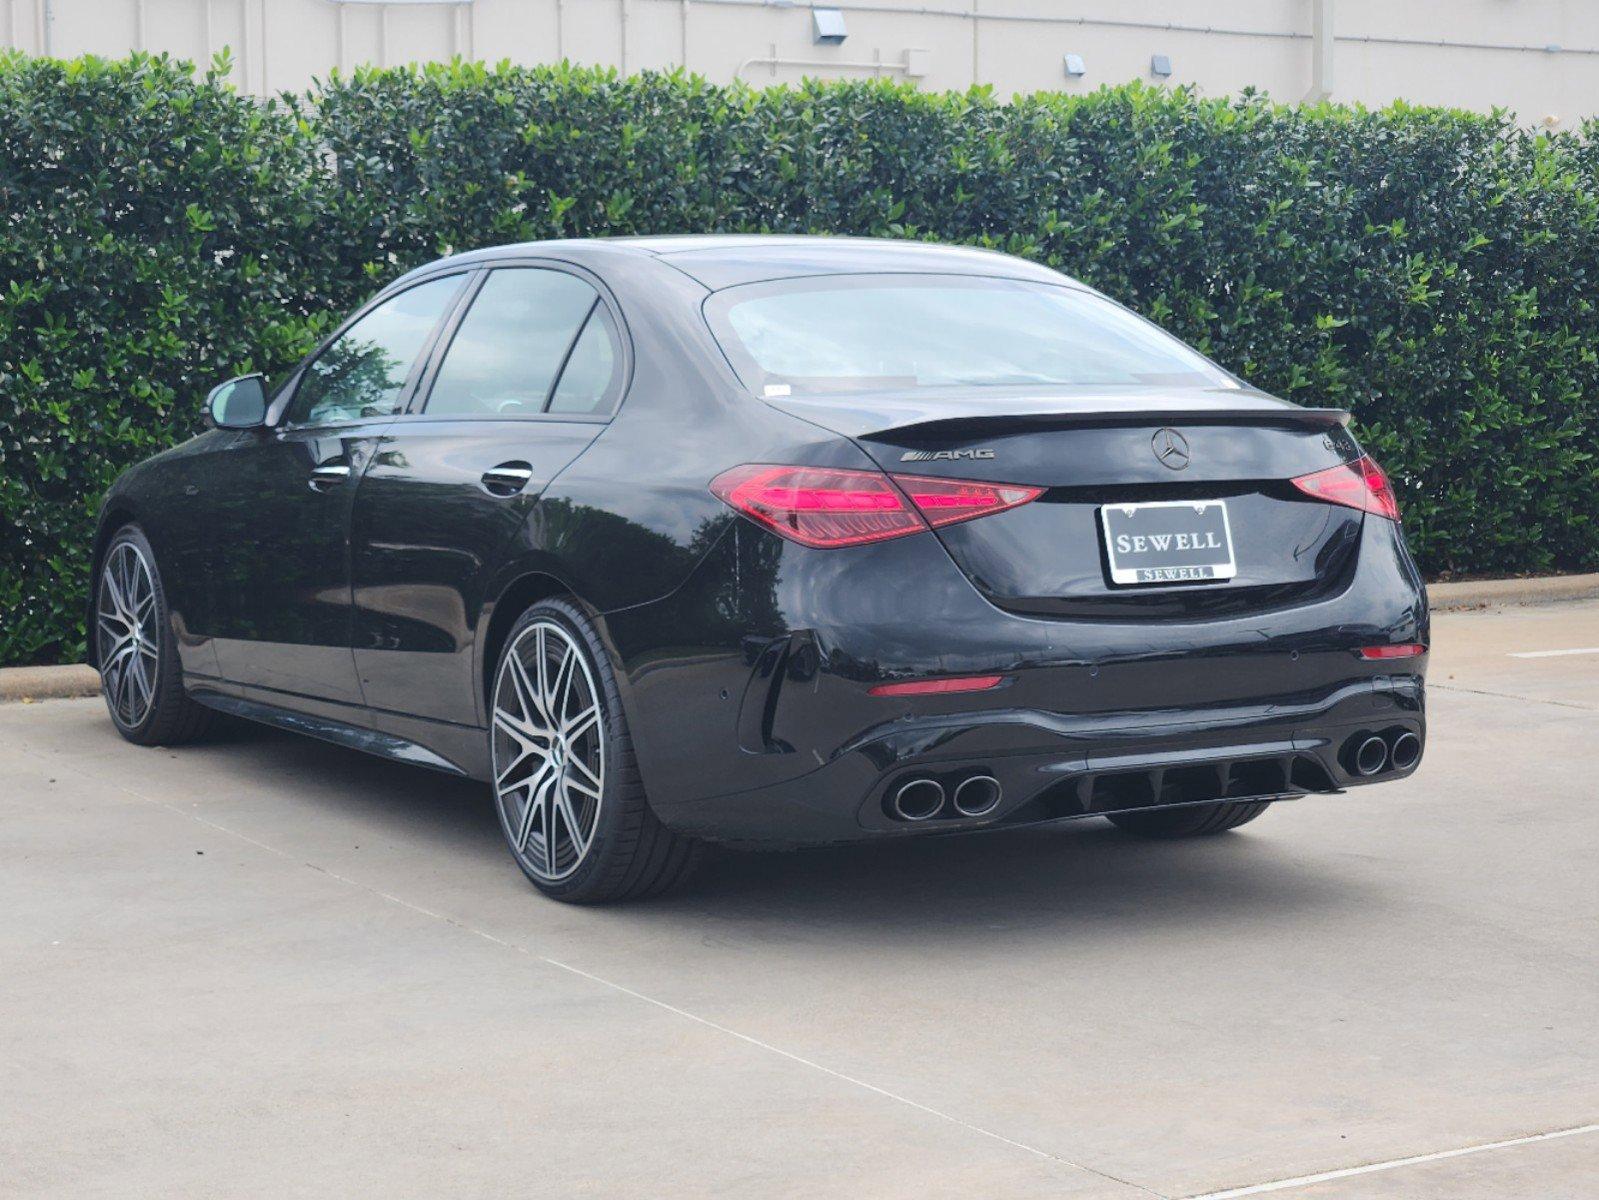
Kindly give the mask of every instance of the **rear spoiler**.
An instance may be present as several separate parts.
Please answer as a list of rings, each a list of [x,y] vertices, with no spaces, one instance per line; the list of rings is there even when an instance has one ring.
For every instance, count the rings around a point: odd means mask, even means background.
[[[881,440],[1083,427],[1244,424],[1257,426],[1270,425],[1312,430],[1331,430],[1349,425],[1350,412],[1332,408],[1307,408],[1257,393],[1247,393],[1225,402],[1203,399],[1161,401],[1115,396],[1072,398],[956,398],[923,400],[897,397],[821,398],[767,400],[781,410],[851,438]]]
[[[1135,413],[1058,413],[992,416],[949,416],[898,425],[855,435],[868,440],[993,433],[1000,427],[1019,432],[1028,430],[1120,426],[1269,425],[1312,430],[1329,430],[1348,425],[1350,413],[1334,409],[1288,409],[1277,411],[1250,409],[1218,409],[1209,411],[1148,409]]]

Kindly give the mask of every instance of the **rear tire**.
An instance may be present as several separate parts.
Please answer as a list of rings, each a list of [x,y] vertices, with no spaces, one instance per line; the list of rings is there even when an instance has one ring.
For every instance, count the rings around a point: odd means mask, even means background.
[[[107,546],[94,581],[94,637],[104,697],[114,724],[125,739],[141,746],[172,745],[201,739],[209,733],[218,714],[192,700],[183,689],[181,664],[162,583],[150,543],[138,526],[131,524],[119,529]]]
[[[510,630],[495,669],[489,734],[496,810],[514,860],[533,884],[547,896],[568,903],[595,904],[662,894],[685,883],[704,858],[704,844],[665,828],[648,805],[613,672],[594,624],[573,602],[554,597],[531,606]]]
[[[1269,807],[1272,800],[1242,802],[1225,802],[1106,814],[1108,820],[1124,831],[1147,838],[1174,839],[1213,835],[1236,828],[1258,817]]]

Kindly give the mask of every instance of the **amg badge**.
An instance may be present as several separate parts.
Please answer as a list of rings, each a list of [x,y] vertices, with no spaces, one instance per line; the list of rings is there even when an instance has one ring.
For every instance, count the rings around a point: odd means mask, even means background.
[[[931,451],[913,450],[904,452],[901,456],[900,462],[910,462],[972,460],[990,460],[995,458],[994,450],[987,448]]]

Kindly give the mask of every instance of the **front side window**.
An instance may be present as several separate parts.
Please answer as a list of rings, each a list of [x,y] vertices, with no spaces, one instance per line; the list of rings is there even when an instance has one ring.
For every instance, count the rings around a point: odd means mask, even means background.
[[[315,425],[395,413],[410,373],[438,322],[453,302],[466,277],[456,274],[417,285],[374,307],[324,348],[303,373],[286,419],[290,425]]]
[[[507,268],[492,271],[461,321],[431,387],[425,410],[429,415],[468,416],[512,416],[542,413],[582,328],[600,299],[593,286],[561,271],[534,268]]]
[[[705,309],[713,331],[746,386],[758,395],[777,396],[933,387],[1100,386],[1237,387],[1227,373],[1153,325],[1091,292],[1065,286],[968,276],[860,275],[822,277],[734,287],[712,296]]]

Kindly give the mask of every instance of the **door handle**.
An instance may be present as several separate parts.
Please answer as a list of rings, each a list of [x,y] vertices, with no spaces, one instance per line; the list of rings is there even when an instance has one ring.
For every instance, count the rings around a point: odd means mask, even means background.
[[[515,461],[500,464],[484,472],[481,478],[482,486],[490,493],[498,496],[507,497],[520,493],[532,479],[533,473],[531,466],[524,462]]]
[[[340,463],[332,463],[317,466],[312,470],[308,484],[315,490],[333,486],[344,482],[351,475],[351,469],[348,464]]]

